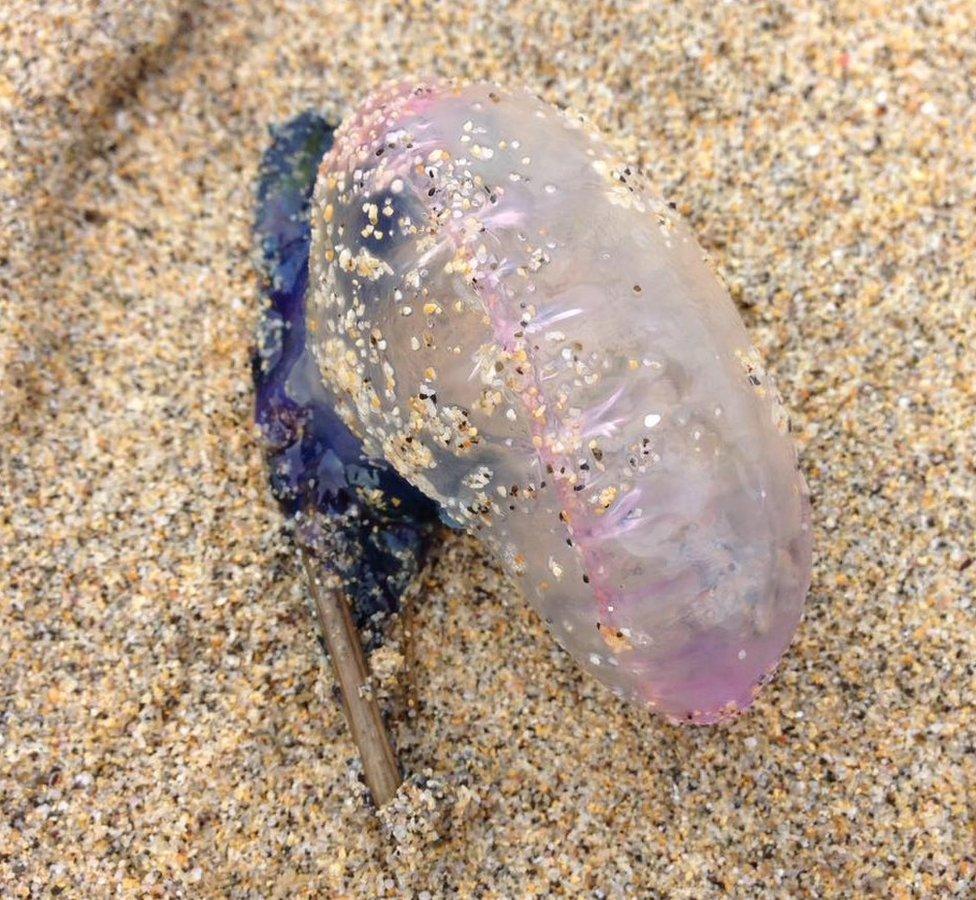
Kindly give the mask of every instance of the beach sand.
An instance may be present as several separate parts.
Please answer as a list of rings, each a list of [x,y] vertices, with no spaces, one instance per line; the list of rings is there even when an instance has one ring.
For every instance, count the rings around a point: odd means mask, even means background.
[[[15,896],[445,896],[973,896],[976,876],[976,6],[968,2],[734,4],[354,2],[47,4],[17,0],[0,11],[0,661],[0,894]],[[316,642],[302,578],[269,493],[253,419],[249,356],[258,307],[251,232],[253,184],[269,126],[313,106],[337,118],[381,80],[418,72],[499,80],[585,112],[687,217],[731,291],[791,413],[814,503],[815,565],[806,618],[777,676],[748,715],[720,728],[679,729],[623,703],[578,671],[472,539],[448,535],[416,583],[389,643],[373,658],[408,782],[379,817],[367,801],[358,762]]]

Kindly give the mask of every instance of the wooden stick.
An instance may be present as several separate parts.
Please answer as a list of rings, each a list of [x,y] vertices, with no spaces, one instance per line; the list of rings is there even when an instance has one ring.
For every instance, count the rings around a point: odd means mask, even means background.
[[[321,630],[340,689],[346,719],[361,756],[366,783],[378,808],[393,797],[402,781],[401,775],[391,741],[382,719],[378,704],[369,686],[369,674],[359,635],[352,618],[349,603],[340,592],[323,589],[315,570],[315,563],[304,548],[299,548]]]

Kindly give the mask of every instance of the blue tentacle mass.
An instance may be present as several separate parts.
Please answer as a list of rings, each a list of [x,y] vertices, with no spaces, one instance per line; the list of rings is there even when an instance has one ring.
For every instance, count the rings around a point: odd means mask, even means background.
[[[252,368],[256,391],[256,419],[264,438],[271,487],[299,541],[343,579],[360,628],[378,614],[396,611],[403,590],[416,573],[437,523],[437,506],[386,465],[365,459],[359,439],[342,423],[306,352],[305,314],[310,239],[309,206],[320,161],[332,144],[333,128],[318,113],[306,112],[270,132],[273,141],[263,157],[258,187],[255,232],[259,244],[262,279],[262,310]]]

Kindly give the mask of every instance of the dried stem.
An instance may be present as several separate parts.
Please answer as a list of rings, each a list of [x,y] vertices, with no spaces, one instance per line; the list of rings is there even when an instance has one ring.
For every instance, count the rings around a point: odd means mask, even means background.
[[[394,796],[402,780],[394,751],[377,703],[369,685],[369,674],[359,635],[352,618],[349,604],[340,591],[324,590],[316,572],[314,562],[305,549],[299,549],[322,634],[339,684],[345,715],[354,740],[359,750],[368,787],[377,806],[381,806]]]

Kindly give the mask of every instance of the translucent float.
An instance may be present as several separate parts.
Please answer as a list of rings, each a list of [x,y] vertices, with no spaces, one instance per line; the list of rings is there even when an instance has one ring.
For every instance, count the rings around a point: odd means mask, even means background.
[[[784,411],[730,299],[680,218],[582,122],[521,91],[507,92],[491,85],[432,82],[392,84],[367,99],[339,128],[318,172],[313,204],[306,347],[320,385],[369,458],[385,461],[457,524],[478,534],[517,576],[527,597],[577,663],[616,692],[682,722],[710,723],[748,707],[788,646],[800,619],[810,571],[809,500]]]

